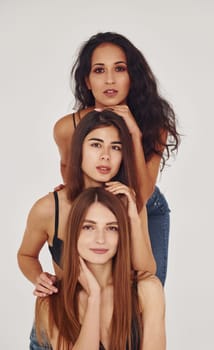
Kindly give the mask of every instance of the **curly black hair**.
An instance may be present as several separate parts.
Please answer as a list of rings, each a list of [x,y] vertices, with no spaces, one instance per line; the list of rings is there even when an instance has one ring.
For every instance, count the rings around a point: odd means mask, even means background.
[[[110,43],[120,47],[126,55],[128,71],[131,83],[130,90],[127,99],[127,104],[131,111],[142,133],[142,143],[146,161],[149,161],[154,154],[160,155],[162,159],[162,164],[161,171],[164,167],[166,162],[172,153],[177,150],[180,142],[180,136],[177,130],[175,113],[171,105],[165,99],[160,96],[157,85],[157,81],[153,73],[141,51],[137,48],[123,35],[113,32],[100,32],[90,38],[84,43],[80,49],[79,54],[75,62],[71,71],[71,78],[75,85],[74,89],[75,103],[74,108],[79,110],[95,105],[95,100],[91,91],[87,87],[85,78],[89,76],[91,69],[91,58],[95,48],[104,43]],[[164,144],[162,134],[165,130],[168,134],[167,140]]]

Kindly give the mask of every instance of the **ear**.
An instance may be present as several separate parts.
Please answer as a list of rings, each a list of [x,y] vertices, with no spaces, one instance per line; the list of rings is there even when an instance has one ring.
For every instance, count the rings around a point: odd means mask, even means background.
[[[85,80],[86,85],[89,91],[90,89],[91,91],[91,85],[89,79],[89,77],[86,77]]]

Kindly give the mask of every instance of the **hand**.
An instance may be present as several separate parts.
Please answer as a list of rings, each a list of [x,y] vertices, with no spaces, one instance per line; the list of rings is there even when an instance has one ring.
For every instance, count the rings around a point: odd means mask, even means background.
[[[35,289],[33,292],[34,295],[37,296],[41,297],[45,297],[54,293],[57,293],[58,291],[58,290],[54,285],[57,279],[55,275],[50,274],[46,272],[42,272],[37,279],[37,281],[35,285]]]
[[[136,134],[140,135],[141,138],[142,134],[137,124],[135,119],[128,106],[126,105],[117,105],[115,106],[111,106],[105,109],[110,109],[114,112],[121,116],[124,120],[128,128],[131,135],[133,134],[136,135]]]
[[[62,190],[65,186],[65,184],[60,184],[54,188],[54,191],[58,191]]]
[[[138,216],[138,212],[136,204],[136,195],[134,191],[134,190],[123,184],[117,181],[110,181],[112,182],[105,183],[106,189],[108,191],[114,194],[114,195],[123,194],[127,197],[128,203],[128,214],[130,218],[134,218],[134,217]]]
[[[93,274],[88,268],[86,264],[82,258],[80,256],[80,270],[79,281],[83,288],[87,293],[89,296],[96,295],[100,294],[100,287],[96,279]]]

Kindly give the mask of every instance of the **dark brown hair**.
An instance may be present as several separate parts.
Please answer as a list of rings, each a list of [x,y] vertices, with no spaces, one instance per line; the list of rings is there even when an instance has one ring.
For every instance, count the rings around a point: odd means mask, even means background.
[[[82,147],[85,138],[92,130],[103,127],[114,126],[118,131],[121,143],[122,143],[122,162],[118,174],[110,181],[119,181],[132,188],[133,188],[137,195],[137,199],[138,205],[141,205],[139,198],[137,186],[136,169],[133,147],[132,139],[128,129],[122,117],[109,110],[97,111],[95,110],[88,113],[79,123],[73,135],[71,143],[71,150],[69,155],[69,159],[67,171],[67,180],[68,198],[71,202],[79,195],[84,188],[84,176],[81,168],[82,160]]]

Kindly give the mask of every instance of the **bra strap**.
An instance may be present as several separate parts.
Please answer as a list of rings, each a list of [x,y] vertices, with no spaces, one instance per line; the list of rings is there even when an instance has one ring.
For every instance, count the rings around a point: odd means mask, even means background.
[[[59,218],[59,202],[58,195],[57,191],[52,192],[54,193],[55,205],[55,223],[54,234],[54,238],[58,236],[58,232]]]
[[[73,121],[74,129],[76,129],[76,122],[75,117],[75,113],[72,113],[72,117]]]

